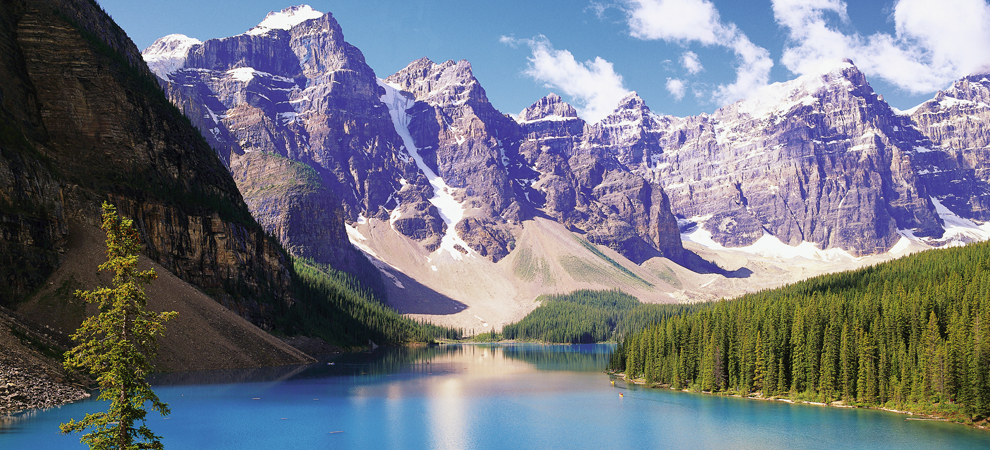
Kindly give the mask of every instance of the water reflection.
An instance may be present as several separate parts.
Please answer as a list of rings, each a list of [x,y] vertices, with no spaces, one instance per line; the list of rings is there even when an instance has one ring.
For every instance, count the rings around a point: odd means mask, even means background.
[[[610,347],[604,346],[486,345],[383,349],[371,354],[345,355],[314,365],[250,370],[160,375],[156,379],[156,391],[173,409],[168,420],[150,415],[149,426],[164,437],[166,448],[222,449],[328,448],[495,449],[518,448],[562,449],[585,448],[919,448],[990,448],[989,433],[943,423],[906,422],[903,416],[873,411],[848,410],[694,394],[609,383],[609,377],[602,374]],[[52,410],[31,413],[0,425],[0,449],[82,449],[77,436],[59,436],[58,423],[101,409],[96,401],[84,401]]]
[[[266,367],[261,368],[155,374],[149,378],[154,386],[257,383],[274,383],[297,379],[307,379],[331,377],[361,377],[366,382],[373,382],[394,374],[427,375],[442,375],[467,373],[473,376],[495,376],[539,370],[556,371],[602,372],[607,365],[609,355],[614,347],[606,345],[478,344],[457,344],[451,345],[387,348],[379,348],[374,351],[343,354],[311,365]]]

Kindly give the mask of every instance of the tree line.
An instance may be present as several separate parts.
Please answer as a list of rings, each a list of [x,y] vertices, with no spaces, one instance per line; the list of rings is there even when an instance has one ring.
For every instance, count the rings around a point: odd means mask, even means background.
[[[945,415],[972,421],[990,416],[990,242],[959,248],[929,251],[859,270],[823,276],[778,289],[751,294],[735,300],[706,303],[667,318],[628,335],[613,354],[609,369],[625,372],[628,378],[645,378],[645,383],[715,392],[727,392],[827,402],[837,401],[868,406],[881,406]]]
[[[613,340],[634,330],[639,330],[651,323],[657,323],[670,316],[688,310],[692,306],[663,304],[643,304],[635,297],[617,290],[579,290],[568,294],[543,295],[536,299],[542,304],[520,321],[503,327],[501,338],[511,340],[531,340],[554,343],[593,343]]]
[[[432,342],[437,339],[461,339],[464,330],[439,326],[405,317],[390,307],[382,303],[358,281],[349,275],[305,259],[295,259],[293,276],[296,303],[282,313],[277,329],[281,332],[292,335],[301,334],[319,337],[329,342],[346,348],[368,346],[369,340],[378,345],[401,344],[412,342]]]

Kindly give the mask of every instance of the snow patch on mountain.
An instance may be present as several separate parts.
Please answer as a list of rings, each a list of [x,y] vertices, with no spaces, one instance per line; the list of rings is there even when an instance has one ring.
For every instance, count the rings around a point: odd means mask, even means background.
[[[931,198],[933,203],[939,216],[944,222],[945,234],[938,241],[946,243],[951,246],[964,245],[969,242],[982,241],[990,239],[990,223],[986,223],[979,225],[971,220],[961,217],[951,211],[935,198]]]
[[[253,79],[256,72],[254,68],[248,67],[242,67],[229,70],[226,73],[236,80],[243,83],[249,83]]]
[[[453,197],[454,188],[449,187],[425,162],[418,152],[408,128],[411,118],[406,111],[416,103],[414,99],[404,96],[399,89],[386,83],[382,80],[378,80],[378,84],[387,92],[381,96],[381,101],[387,105],[396,131],[402,139],[406,149],[414,159],[419,169],[424,173],[434,190],[434,196],[429,200],[438,210],[447,227],[446,233],[441,242],[441,246],[437,251],[446,250],[456,259],[460,260],[463,254],[454,247],[458,245],[470,251],[470,247],[456,234],[456,224],[463,218],[464,206]]]
[[[310,5],[300,5],[287,8],[277,12],[269,12],[263,21],[253,28],[246,32],[246,34],[253,35],[263,35],[274,29],[288,30],[297,25],[305,21],[322,17],[324,13],[314,10]]]
[[[708,217],[696,217],[678,222],[700,224],[686,230],[681,235],[682,240],[694,242],[713,250],[720,251],[734,251],[762,257],[786,260],[801,258],[812,260],[829,261],[845,260],[854,261],[858,259],[843,249],[836,248],[825,250],[821,250],[813,243],[805,241],[795,247],[787,244],[771,234],[764,232],[763,236],[751,245],[743,247],[725,247],[712,239],[712,233],[700,226]]]
[[[203,44],[197,39],[180,34],[172,34],[160,38],[142,51],[142,56],[150,68],[155,74],[164,79],[184,66],[189,51],[193,46]]]

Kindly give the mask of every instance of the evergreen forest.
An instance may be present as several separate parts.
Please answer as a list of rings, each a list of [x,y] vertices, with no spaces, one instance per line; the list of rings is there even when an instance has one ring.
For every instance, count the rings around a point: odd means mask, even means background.
[[[309,260],[295,259],[294,282],[297,302],[285,311],[278,326],[279,331],[289,334],[300,334],[318,337],[336,345],[347,348],[365,347],[371,341],[378,345],[401,344],[412,342],[432,342],[438,339],[461,339],[462,330],[428,324],[405,317],[379,301],[370,290],[363,288],[363,284],[346,273],[336,271],[328,266],[316,264]]]
[[[544,295],[536,299],[542,304],[520,321],[503,327],[502,338],[509,340],[527,340],[554,343],[596,343],[616,340],[616,336],[622,336],[653,323],[658,323],[671,316],[690,310],[692,306],[686,305],[656,304],[643,304],[635,297],[617,290],[581,290],[566,294]]]
[[[863,269],[818,277],[785,287],[747,295],[734,300],[706,303],[661,320],[625,337],[610,361],[610,370],[624,371],[628,379],[643,379],[646,384],[705,391],[884,407],[939,415],[962,421],[984,421],[990,414],[990,242],[956,248],[929,251]]]

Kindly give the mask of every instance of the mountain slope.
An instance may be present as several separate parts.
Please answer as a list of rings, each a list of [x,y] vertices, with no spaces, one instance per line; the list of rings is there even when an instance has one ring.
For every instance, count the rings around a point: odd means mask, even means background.
[[[267,331],[323,337],[339,346],[365,346],[371,337],[381,344],[422,340],[453,331],[421,326],[386,309],[344,277],[328,269],[299,272],[284,248],[253,219],[225,163],[166,96],[131,41],[94,2],[82,0],[35,0],[6,2],[0,8],[0,71],[0,117],[0,277],[0,305],[56,341],[56,351],[70,346],[67,336],[79,325],[87,310],[72,296],[75,289],[91,289],[107,281],[96,273],[105,239],[97,229],[102,201],[114,202],[121,214],[133,218],[143,241],[142,263],[159,271],[159,283],[149,287],[153,308],[180,310],[161,343],[159,370],[210,369],[308,362],[312,359],[269,335]],[[309,172],[274,159],[244,160],[300,176],[298,183],[283,182],[270,190],[292,193],[280,207],[293,211],[294,199],[320,193]],[[330,203],[322,215],[301,217],[337,225],[319,232],[339,239],[345,235],[338,203]]]
[[[5,3],[2,35],[6,76],[2,79],[5,137],[1,167],[3,191],[3,275],[13,290],[4,294],[3,303],[9,305],[24,298],[57,268],[65,248],[70,222],[97,223],[102,198],[116,203],[122,214],[132,217],[143,234],[145,251],[154,261],[208,293],[258,325],[271,326],[270,308],[289,306],[291,299],[288,259],[252,220],[236,187],[218,158],[176,109],[167,102],[130,39],[90,2],[53,0]]]
[[[647,301],[685,301],[739,294],[818,274],[866,265],[922,249],[989,237],[976,221],[982,189],[965,160],[883,101],[851,61],[838,62],[828,71],[765,87],[758,95],[707,114],[683,118],[657,115],[634,93],[621,101],[612,115],[596,124],[587,124],[558,96],[551,93],[514,118],[495,110],[467,60],[436,63],[423,57],[384,79],[377,79],[358,49],[347,43],[335,18],[302,6],[279,11],[245,34],[201,43],[183,36],[166,36],[145,50],[144,57],[155,66],[172,101],[193,121],[232,171],[256,218],[296,255],[309,255],[335,267],[361,274],[359,248],[383,276],[384,289],[400,311],[467,327],[473,322],[500,324],[534,307],[525,300],[569,286],[612,288],[627,284],[627,271],[646,281],[639,288]],[[596,270],[575,270],[574,261],[604,252],[609,255]],[[524,273],[499,268],[523,260],[536,272]],[[337,221],[343,219],[350,243],[345,242]],[[535,258],[549,245],[554,258]],[[307,207],[318,213],[304,218]],[[311,169],[317,177],[300,176]]]
[[[324,188],[319,202],[340,204],[343,215],[349,222],[372,216],[385,221],[398,202],[394,194],[405,186],[399,180],[409,180],[403,196],[422,203],[432,194],[430,185],[416,174],[416,167],[402,149],[402,141],[395,132],[386,107],[380,102],[381,89],[359,50],[344,41],[342,31],[332,15],[314,14],[308,8],[290,8],[269,16],[280,27],[259,26],[244,34],[185,46],[185,53],[174,51],[171,37],[163,38],[145,50],[145,59],[167,62],[170,71],[159,71],[170,97],[196,125],[224,160],[237,167],[237,159],[256,152],[269,153],[307,164],[316,171]],[[293,212],[279,207],[280,201],[263,192],[255,192],[263,197],[251,205],[266,204],[269,208],[251,211],[271,233],[292,228]],[[345,240],[322,240],[324,249],[316,252],[316,256],[335,254],[341,257],[317,260],[350,271],[360,256]],[[428,247],[434,244],[442,230],[421,226],[400,228],[406,235],[423,242]],[[315,242],[322,231],[313,228],[292,230],[294,239]],[[437,211],[425,208],[417,214],[423,224],[438,224]],[[297,246],[289,247],[296,256]]]
[[[658,117],[639,125],[638,134],[654,136],[658,145],[624,155],[630,164],[638,164],[641,172],[664,185],[676,214],[701,224],[717,243],[732,247],[751,245],[768,233],[792,247],[808,241],[823,250],[837,248],[858,256],[887,252],[901,237],[897,230],[911,230],[916,237],[941,237],[943,229],[925,184],[919,179],[918,148],[930,149],[933,145],[912,127],[909,120],[895,114],[870,87],[862,73],[848,60],[821,76],[805,76],[789,82],[768,86],[756,97],[724,107],[713,114],[686,118]]]

